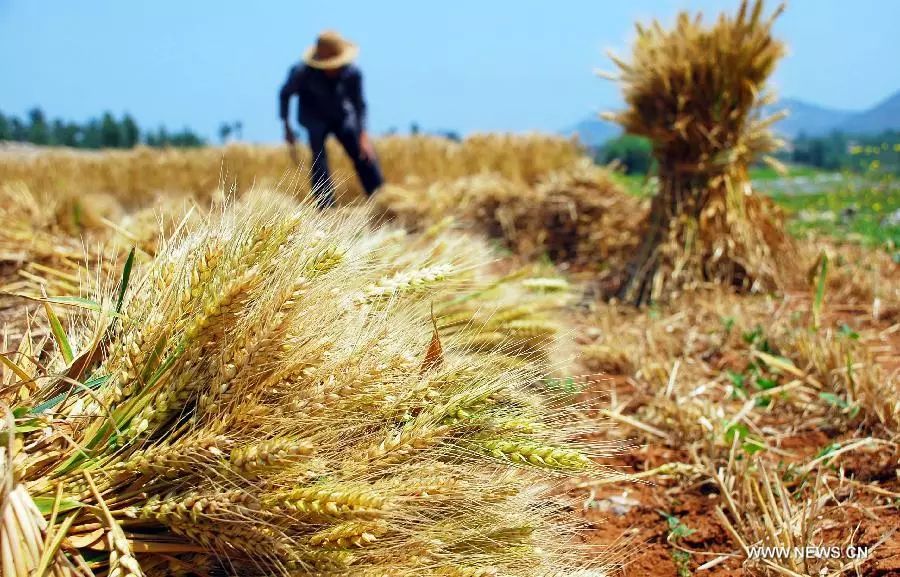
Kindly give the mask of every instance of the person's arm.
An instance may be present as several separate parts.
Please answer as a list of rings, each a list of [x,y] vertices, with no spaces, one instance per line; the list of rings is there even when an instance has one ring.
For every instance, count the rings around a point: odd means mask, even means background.
[[[360,150],[364,158],[369,158],[374,157],[374,149],[369,139],[367,129],[367,105],[363,94],[362,77],[362,73],[357,69],[352,79],[351,85],[350,96],[353,105],[356,110],[360,129]]]
[[[294,134],[290,124],[289,117],[290,99],[297,91],[296,69],[292,68],[289,73],[288,77],[281,89],[279,93],[279,114],[283,124],[284,132],[284,138],[288,143],[293,144],[295,140]]]
[[[356,110],[361,131],[365,133],[367,126],[367,107],[364,96],[363,91],[362,73],[357,68],[351,80],[350,89],[350,97],[353,105]]]

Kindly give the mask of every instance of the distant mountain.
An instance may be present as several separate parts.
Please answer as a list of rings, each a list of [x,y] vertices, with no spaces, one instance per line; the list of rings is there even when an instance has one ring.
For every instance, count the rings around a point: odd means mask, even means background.
[[[842,122],[837,129],[850,134],[876,134],[888,130],[900,130],[900,89],[891,96],[867,110],[856,114]]]
[[[776,112],[782,110],[788,110],[788,116],[775,124],[775,130],[785,137],[794,138],[802,133],[808,136],[819,136],[826,135],[838,126],[854,116],[857,112],[827,108],[795,99],[783,99],[770,106],[768,112]]]
[[[885,100],[864,111],[850,111],[826,108],[796,99],[786,99],[778,102],[770,107],[771,112],[787,108],[789,116],[775,124],[775,129],[787,138],[794,138],[802,133],[808,136],[822,136],[834,131],[857,135],[868,135],[877,134],[887,130],[900,130],[900,90]]]
[[[565,136],[576,135],[584,146],[593,147],[600,146],[609,140],[618,136],[621,132],[621,128],[614,123],[603,120],[596,116],[592,116],[584,119],[568,129],[562,131]]]
[[[785,109],[790,113],[787,117],[775,124],[775,130],[788,139],[794,139],[802,133],[808,136],[824,136],[835,130],[854,135],[869,135],[878,134],[886,130],[900,130],[900,89],[885,100],[864,111],[852,111],[828,108],[796,99],[783,99],[768,108],[769,113]],[[614,124],[595,117],[590,117],[561,132],[566,135],[576,134],[585,145],[593,147],[600,146],[621,133],[621,129]]]

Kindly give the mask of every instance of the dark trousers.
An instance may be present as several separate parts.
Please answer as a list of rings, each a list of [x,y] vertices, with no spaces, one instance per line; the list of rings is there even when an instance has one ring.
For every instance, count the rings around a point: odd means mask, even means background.
[[[371,194],[383,184],[383,178],[378,162],[376,158],[361,158],[360,140],[360,130],[353,126],[347,126],[335,128],[325,125],[306,126],[313,159],[311,178],[312,189],[317,199],[317,203],[320,208],[330,207],[335,204],[334,189],[330,174],[325,143],[330,133],[335,136],[353,162],[355,170],[367,195]]]

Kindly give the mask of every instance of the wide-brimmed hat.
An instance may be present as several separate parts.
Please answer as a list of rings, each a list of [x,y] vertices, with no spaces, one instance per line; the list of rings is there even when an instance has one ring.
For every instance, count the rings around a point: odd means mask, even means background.
[[[323,69],[335,69],[347,65],[355,59],[358,53],[358,47],[342,37],[335,31],[328,30],[321,33],[318,37],[315,45],[306,49],[303,59],[306,64],[314,68]]]

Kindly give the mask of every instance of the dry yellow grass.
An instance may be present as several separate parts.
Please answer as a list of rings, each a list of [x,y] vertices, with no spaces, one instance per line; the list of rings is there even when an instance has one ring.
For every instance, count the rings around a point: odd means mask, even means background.
[[[0,183],[21,183],[40,199],[64,194],[76,198],[86,194],[104,193],[111,195],[128,209],[143,206],[162,195],[189,196],[204,204],[223,187],[242,193],[254,185],[280,188],[304,194],[310,189],[306,173],[293,170],[285,147],[232,145],[227,147],[177,150],[136,149],[131,151],[80,152],[60,149],[31,154],[13,152],[0,154]],[[497,173],[515,182],[532,184],[546,173],[565,168],[580,158],[582,153],[573,141],[541,135],[521,136],[487,134],[470,136],[460,143],[437,137],[389,137],[378,140],[375,144],[387,182],[398,184],[430,182],[484,173]],[[345,203],[359,197],[362,192],[346,156],[334,142],[329,154],[334,172],[340,177],[339,196]],[[311,166],[309,149],[301,146],[298,150],[302,168]]]

